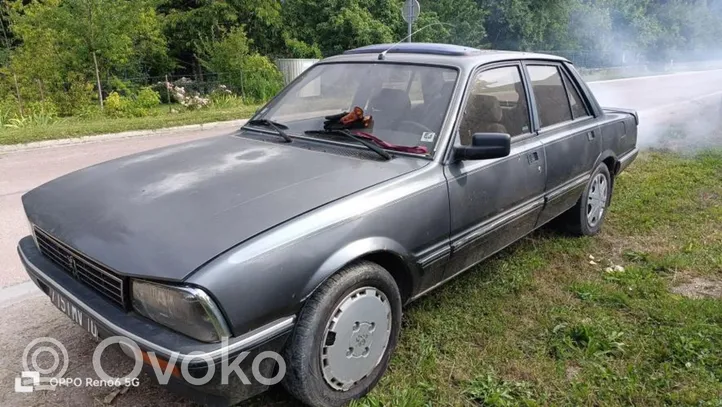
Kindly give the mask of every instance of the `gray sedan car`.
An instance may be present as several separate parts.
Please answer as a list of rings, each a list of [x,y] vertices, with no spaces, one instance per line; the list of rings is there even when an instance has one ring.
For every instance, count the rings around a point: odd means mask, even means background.
[[[595,235],[602,227],[616,176],[635,159],[638,118],[635,112],[602,108],[570,62],[557,56],[481,50],[438,44],[400,44],[363,47],[321,61],[295,80],[234,134],[181,144],[110,161],[63,176],[26,193],[22,198],[32,234],[19,242],[18,253],[31,278],[64,312],[98,339],[121,335],[137,345],[137,351],[125,351],[147,363],[153,354],[172,372],[168,385],[204,404],[228,404],[267,390],[270,382],[257,377],[279,377],[292,395],[310,406],[338,406],[367,394],[383,376],[398,340],[403,307],[557,217],[567,230],[580,235]],[[230,381],[218,374],[224,358],[246,354]],[[268,350],[283,356],[253,365],[252,359]],[[243,371],[254,380],[239,380]]]

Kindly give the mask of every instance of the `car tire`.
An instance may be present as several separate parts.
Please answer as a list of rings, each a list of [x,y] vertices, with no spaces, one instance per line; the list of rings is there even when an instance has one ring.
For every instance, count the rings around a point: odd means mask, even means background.
[[[613,188],[613,179],[606,164],[602,163],[594,171],[582,195],[576,205],[567,212],[564,217],[565,219],[564,226],[571,233],[580,236],[593,236],[600,232],[606,216],[608,207],[611,200]]]
[[[397,342],[401,324],[402,302],[398,286],[390,274],[378,264],[362,260],[346,267],[323,283],[305,303],[285,350],[285,360],[288,366],[283,384],[289,393],[307,405],[317,407],[334,407],[346,404],[365,395],[376,385],[387,369],[389,361]]]

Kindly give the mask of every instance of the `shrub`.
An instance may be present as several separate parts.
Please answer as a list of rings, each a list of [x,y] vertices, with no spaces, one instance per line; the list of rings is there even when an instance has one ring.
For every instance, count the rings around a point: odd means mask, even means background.
[[[161,101],[159,93],[155,91],[148,87],[145,87],[141,89],[136,97],[134,105],[138,108],[149,110],[154,108],[160,105]]]
[[[64,116],[71,116],[83,111],[89,105],[93,104],[97,99],[97,95],[93,83],[86,81],[81,74],[70,74],[66,83],[63,91],[54,92],[52,98],[58,108],[59,115]]]
[[[133,97],[125,97],[116,92],[109,94],[105,101],[105,111],[107,115],[114,117],[145,117],[152,113],[152,109],[160,105],[160,95],[155,91],[149,88],[143,88],[138,94]]]
[[[105,111],[108,115],[117,117],[122,116],[126,109],[127,103],[127,99],[121,96],[116,92],[111,92],[105,100],[104,105]]]
[[[231,30],[220,40],[203,39],[197,45],[197,50],[201,64],[212,72],[229,74],[227,83],[237,90],[242,90],[243,97],[253,102],[265,101],[279,91],[283,86],[283,76],[272,61],[266,57],[250,51],[248,40],[243,27],[236,27]]]
[[[122,96],[126,96],[127,97],[131,96],[137,92],[137,86],[130,81],[125,81],[115,76],[112,76],[109,82],[109,86],[108,90],[112,90],[112,92],[116,92]]]
[[[216,89],[213,90],[209,96],[211,101],[211,104],[216,107],[225,108],[233,107],[242,105],[243,103],[242,99],[233,93],[227,86],[223,85],[219,85]]]
[[[243,62],[241,70],[242,70],[243,85],[245,97],[252,102],[260,102],[265,101],[272,97],[283,88],[283,76],[276,66],[269,58],[258,54],[254,54],[246,57]]]

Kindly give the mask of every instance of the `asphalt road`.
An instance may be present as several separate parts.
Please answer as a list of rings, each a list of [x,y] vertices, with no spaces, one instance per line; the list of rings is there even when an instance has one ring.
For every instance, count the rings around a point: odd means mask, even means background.
[[[19,198],[23,193],[47,181],[75,170],[136,152],[196,139],[231,133],[240,125],[236,122],[207,127],[202,130],[179,129],[151,135],[128,138],[106,138],[82,143],[47,146],[6,152],[0,151],[0,288],[0,310],[0,406],[49,405],[75,406],[104,405],[104,401],[115,389],[104,387],[68,387],[46,392],[16,393],[13,388],[15,380],[22,370],[22,356],[25,346],[34,339],[40,337],[54,337],[67,346],[69,357],[69,368],[65,377],[96,377],[91,368],[91,357],[96,344],[84,331],[51,305],[48,299],[29,283],[19,284],[27,280],[15,252],[16,242],[28,233]],[[673,121],[681,121],[701,105],[722,102],[722,71],[708,71],[653,77],[599,82],[590,84],[603,105],[638,109],[642,122],[640,145],[653,145],[656,133]],[[185,405],[189,404],[142,376],[141,385],[113,398],[112,404],[120,406]],[[133,363],[119,353],[109,350],[104,363],[108,371],[123,374],[130,372]],[[274,397],[262,399],[261,404],[289,405],[288,398],[278,391]]]

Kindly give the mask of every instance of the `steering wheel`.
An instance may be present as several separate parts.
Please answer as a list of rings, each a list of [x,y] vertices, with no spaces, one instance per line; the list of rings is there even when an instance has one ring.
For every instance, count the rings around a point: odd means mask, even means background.
[[[421,130],[422,132],[426,132],[435,133],[434,131],[425,125],[421,123],[413,121],[407,120],[402,120],[404,121],[400,121],[396,128],[401,128],[405,127],[402,125],[406,124],[410,125],[415,128]]]

